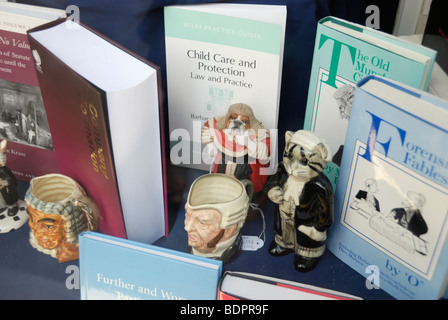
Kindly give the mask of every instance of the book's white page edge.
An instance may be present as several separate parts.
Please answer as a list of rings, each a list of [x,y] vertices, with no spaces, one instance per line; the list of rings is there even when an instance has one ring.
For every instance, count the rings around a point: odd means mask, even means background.
[[[230,16],[267,22],[277,24],[282,24],[284,27],[283,18],[286,14],[286,6],[280,5],[245,4],[227,3],[206,3],[208,4],[203,4],[175,6],[169,6],[174,8],[190,10]]]
[[[4,10],[3,3],[0,2],[0,15],[1,29],[5,31],[14,32],[24,34],[30,29],[56,19],[64,17],[64,12],[62,12],[51,14],[41,14],[35,15],[31,14],[29,15],[20,13],[15,10]]]
[[[224,278],[228,276],[239,278],[247,278],[252,281],[261,281],[274,282],[295,287],[301,288],[306,290],[310,290],[314,291],[318,293],[331,295],[339,297],[342,299],[346,299],[363,300],[360,297],[342,292],[312,285],[297,282],[284,279],[281,279],[264,275],[251,273],[247,272],[232,272],[230,273],[225,273]]]
[[[38,41],[72,69],[86,79],[106,92],[110,91],[121,90],[135,86],[141,82],[156,71],[152,67],[130,55],[126,52],[82,26],[70,20],[68,20],[51,28],[32,32],[29,35]]]
[[[369,35],[361,32],[358,32],[352,29],[342,26],[331,21],[326,21],[322,24],[335,30],[345,33],[360,40],[370,43],[376,46],[381,47],[387,50],[406,57],[413,60],[426,64],[431,60],[429,57],[419,53],[383,40]]]
[[[21,15],[38,19],[44,21],[49,21],[58,19],[66,16],[66,12],[63,10],[54,8],[37,6],[32,5],[20,4],[12,2],[0,2],[0,9],[1,13],[5,13],[13,14],[19,16]]]
[[[174,260],[192,264],[214,270],[219,270],[219,265],[214,264],[185,257],[169,253],[148,248],[144,246],[138,246],[131,243],[126,243],[107,238],[99,237],[95,235],[86,233],[82,235],[82,237],[93,240],[130,249],[145,253],[159,256]]]
[[[448,110],[441,107],[400,90],[375,79],[371,79],[360,86],[361,89],[387,102],[404,110],[445,130],[448,130]]]
[[[318,293],[312,293],[304,291],[302,288],[298,287],[297,290],[274,285],[264,282],[257,281],[241,277],[234,276],[227,274],[224,278],[221,284],[220,290],[225,293],[253,300],[336,300],[332,298]]]
[[[108,109],[111,140],[119,192],[128,239],[145,243],[152,243],[165,234],[165,205],[161,139],[159,106],[158,85],[157,73],[154,73],[140,84],[127,90],[110,92],[106,96]],[[127,112],[122,112],[125,106]]]

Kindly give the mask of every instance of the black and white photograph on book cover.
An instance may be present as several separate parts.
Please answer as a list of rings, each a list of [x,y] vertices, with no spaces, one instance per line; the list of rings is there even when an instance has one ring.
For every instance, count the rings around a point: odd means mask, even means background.
[[[48,122],[39,88],[35,86],[0,79],[0,139],[5,139],[10,141],[42,148],[50,150],[54,150]]]
[[[358,141],[351,168],[349,181],[340,222],[365,240],[383,252],[423,277],[430,279],[438,260],[442,248],[441,241],[447,234],[447,219],[448,203],[443,201],[447,195],[447,190],[425,178],[417,175],[407,168],[375,151],[371,162],[362,157],[365,152],[365,145]]]

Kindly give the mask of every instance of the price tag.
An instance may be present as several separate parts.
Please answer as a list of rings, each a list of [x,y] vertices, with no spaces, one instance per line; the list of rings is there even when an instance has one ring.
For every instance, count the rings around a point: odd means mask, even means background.
[[[256,236],[244,236],[243,234],[242,239],[242,250],[247,251],[255,251],[262,247],[264,245],[264,241],[263,240]]]

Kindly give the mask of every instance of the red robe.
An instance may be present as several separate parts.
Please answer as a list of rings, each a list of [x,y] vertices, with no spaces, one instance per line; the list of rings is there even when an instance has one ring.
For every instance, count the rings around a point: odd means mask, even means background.
[[[214,119],[212,135],[213,137],[213,141],[220,152],[219,152],[214,161],[215,163],[213,170],[214,173],[225,173],[225,166],[221,164],[222,158],[222,153],[224,153],[226,159],[233,159],[232,162],[237,163],[237,167],[245,165],[240,163],[242,162],[244,157],[244,164],[250,168],[249,178],[254,186],[254,192],[261,191],[267,179],[268,175],[264,175],[260,174],[260,169],[264,167],[269,168],[269,162],[261,163],[258,159],[250,158],[248,155],[248,151],[247,146],[239,144],[233,140],[230,140],[223,130],[216,129],[216,119]],[[266,137],[259,141],[259,143],[265,143],[268,149],[268,154],[270,154],[270,138]],[[255,135],[248,136],[251,140],[256,139]],[[209,128],[209,121],[207,121],[204,126]],[[234,176],[239,179],[246,178],[236,175]],[[242,171],[238,167],[236,171]],[[243,168],[242,170],[248,170]]]

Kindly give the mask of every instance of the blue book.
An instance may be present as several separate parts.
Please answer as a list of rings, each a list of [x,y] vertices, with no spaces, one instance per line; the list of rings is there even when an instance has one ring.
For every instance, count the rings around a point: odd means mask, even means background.
[[[216,299],[218,283],[221,277],[222,269],[222,261],[214,260],[155,246],[93,232],[83,232],[79,238],[79,245],[80,255],[79,262],[80,268],[81,300],[127,300],[131,299],[146,300],[211,300]]]
[[[379,287],[398,299],[439,299],[446,291],[448,266],[448,246],[447,242],[448,222],[448,101],[441,100],[427,93],[379,76],[370,76],[357,83],[335,195],[335,221],[329,232],[328,247],[337,257],[366,277],[366,287],[373,290]]]
[[[369,75],[379,75],[405,84],[426,91],[432,71],[437,51],[407,41],[389,34],[331,16],[320,20],[317,25],[316,37],[308,93],[304,125],[304,129],[309,130],[326,139],[334,155],[344,143],[350,116],[351,105],[353,98],[353,92],[357,82]],[[335,187],[337,181],[339,161],[334,161],[327,166],[325,172]]]

